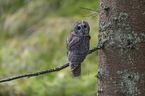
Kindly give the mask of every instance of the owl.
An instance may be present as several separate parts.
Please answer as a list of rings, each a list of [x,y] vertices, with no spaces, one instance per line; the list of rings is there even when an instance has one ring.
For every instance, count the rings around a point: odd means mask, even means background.
[[[67,38],[66,42],[67,50],[67,54],[69,63],[70,69],[72,72],[74,77],[77,77],[81,75],[81,64],[85,58],[87,54],[87,53],[89,50],[89,42],[90,38],[91,38],[89,34],[90,28],[88,22],[84,21],[78,21],[80,22],[76,22],[73,27],[70,33]]]

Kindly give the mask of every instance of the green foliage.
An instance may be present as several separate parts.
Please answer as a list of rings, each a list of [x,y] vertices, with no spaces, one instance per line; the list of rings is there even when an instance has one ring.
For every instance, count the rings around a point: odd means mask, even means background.
[[[98,8],[98,2],[94,2],[94,0],[34,0],[0,0],[0,13],[3,15],[0,15],[0,34],[1,32],[0,39],[0,75],[1,73],[0,79],[5,78],[17,75],[26,73],[39,71],[55,67],[67,63],[66,48],[65,42],[66,38],[70,31],[74,23],[79,20],[85,20],[89,22],[91,29],[91,43],[90,48],[94,47],[97,43],[97,35],[98,17],[92,19],[92,17],[82,17],[87,15],[94,14],[86,10],[78,8],[81,7],[86,7],[94,9]],[[95,96],[97,88],[96,85],[97,84],[96,80],[95,75],[97,71],[96,62],[98,62],[96,52],[86,57],[88,58],[83,62],[82,67],[82,73],[81,77],[77,78],[73,78],[71,71],[67,68],[56,73],[45,74],[45,75],[32,78],[29,78],[12,81],[6,84],[6,82],[0,86],[0,96],[91,96]]]

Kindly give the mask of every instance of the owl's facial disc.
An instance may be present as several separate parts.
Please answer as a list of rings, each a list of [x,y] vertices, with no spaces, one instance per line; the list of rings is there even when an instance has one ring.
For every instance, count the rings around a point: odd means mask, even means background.
[[[79,26],[77,26],[77,30],[80,30],[82,28]]]
[[[88,23],[85,21],[80,21],[75,23],[73,28],[72,31],[73,32],[75,33],[73,34],[80,35],[88,35],[89,33],[90,28]]]
[[[82,26],[84,30],[83,33],[84,35],[88,34],[89,31],[87,26],[84,22],[82,25]]]
[[[77,30],[77,34],[82,35],[84,35],[83,29],[81,24],[78,24],[76,28]]]

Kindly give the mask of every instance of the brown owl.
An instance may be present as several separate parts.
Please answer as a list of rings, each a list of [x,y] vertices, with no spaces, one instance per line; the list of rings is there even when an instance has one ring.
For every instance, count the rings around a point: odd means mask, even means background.
[[[81,75],[81,64],[85,58],[89,49],[89,41],[91,37],[90,38],[89,32],[90,28],[88,22],[84,21],[78,21],[80,22],[76,22],[73,27],[69,35],[68,36],[66,41],[67,51],[68,58],[70,69],[72,72],[75,78],[76,77]]]

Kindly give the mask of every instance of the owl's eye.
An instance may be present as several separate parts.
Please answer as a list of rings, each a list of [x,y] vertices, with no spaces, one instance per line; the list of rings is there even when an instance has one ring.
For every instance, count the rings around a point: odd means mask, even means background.
[[[81,28],[82,27],[78,26],[77,29],[80,30]]]
[[[84,28],[87,28],[86,24],[85,26],[84,24]]]

